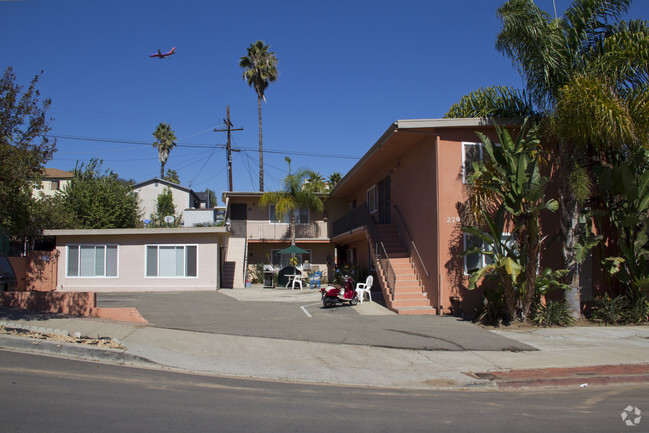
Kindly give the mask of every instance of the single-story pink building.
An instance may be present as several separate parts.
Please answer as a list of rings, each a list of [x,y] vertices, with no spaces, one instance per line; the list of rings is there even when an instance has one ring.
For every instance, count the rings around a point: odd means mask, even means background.
[[[231,234],[223,227],[194,227],[190,228],[148,228],[126,229],[70,230],[46,230],[43,235],[56,237],[56,247],[58,258],[56,291],[87,291],[98,292],[121,291],[176,291],[217,290],[220,286],[222,261],[221,256],[224,239]]]

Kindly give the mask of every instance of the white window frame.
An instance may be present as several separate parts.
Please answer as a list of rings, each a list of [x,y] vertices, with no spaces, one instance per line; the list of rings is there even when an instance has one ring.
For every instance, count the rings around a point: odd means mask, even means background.
[[[473,147],[477,146],[479,150],[479,159],[483,161],[484,155],[484,144],[481,142],[462,142],[462,174],[463,184],[468,184],[468,179],[466,167],[467,161],[467,146],[473,146]]]
[[[144,278],[149,279],[195,279],[199,278],[199,251],[198,244],[144,244]],[[160,247],[169,247],[174,248],[183,247],[183,275],[178,275],[160,276],[160,263],[159,256]],[[194,247],[196,251],[196,267],[195,271],[196,275],[187,275],[187,247]],[[148,275],[148,262],[149,258],[148,253],[150,247],[156,247],[156,275]]]
[[[65,274],[66,278],[119,278],[119,244],[70,244],[66,246],[66,251]],[[81,247],[90,247],[95,248],[95,261],[92,263],[96,264],[96,252],[99,247],[103,248],[103,275],[81,275]],[[115,255],[115,275],[106,275],[108,258],[108,247],[114,247],[116,252]],[[77,275],[70,275],[70,247],[77,247]]]
[[[370,214],[374,213],[378,211],[378,202],[377,189],[376,185],[371,186],[367,191],[367,204]]]

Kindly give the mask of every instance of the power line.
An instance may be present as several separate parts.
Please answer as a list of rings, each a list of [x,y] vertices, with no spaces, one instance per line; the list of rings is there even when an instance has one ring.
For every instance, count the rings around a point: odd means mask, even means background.
[[[147,141],[124,139],[97,138],[95,137],[85,137],[62,135],[47,135],[48,138],[63,139],[96,142],[103,142],[123,144],[132,144],[152,146],[152,142]],[[289,154],[303,156],[342,159],[350,159],[357,160],[361,158],[359,156],[328,154],[305,152],[301,152],[293,150],[270,150],[266,148],[262,153],[277,154]],[[188,144],[177,143],[176,147],[202,148],[209,147],[214,147],[224,149],[228,148],[226,144]],[[232,150],[236,150],[244,152],[258,152],[258,148],[248,147],[240,147]]]

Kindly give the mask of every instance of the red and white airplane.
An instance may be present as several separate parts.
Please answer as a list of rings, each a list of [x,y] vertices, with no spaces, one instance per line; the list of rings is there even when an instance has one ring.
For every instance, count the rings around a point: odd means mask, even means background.
[[[162,53],[161,50],[158,50],[158,52],[150,55],[151,58],[156,57],[160,58],[158,59],[163,59],[171,55],[175,54],[175,48],[177,47],[173,47],[171,50],[165,53]]]

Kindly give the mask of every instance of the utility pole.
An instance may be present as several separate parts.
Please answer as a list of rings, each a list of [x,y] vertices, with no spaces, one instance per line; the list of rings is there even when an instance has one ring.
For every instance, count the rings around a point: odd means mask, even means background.
[[[242,131],[244,128],[232,128],[233,125],[230,120],[230,110],[228,104],[227,109],[227,119],[223,119],[227,129],[214,129],[213,132],[227,132],[227,144],[226,148],[227,152],[228,172],[229,187],[229,191],[232,192],[233,191],[232,170],[232,160],[231,135],[231,131]]]

